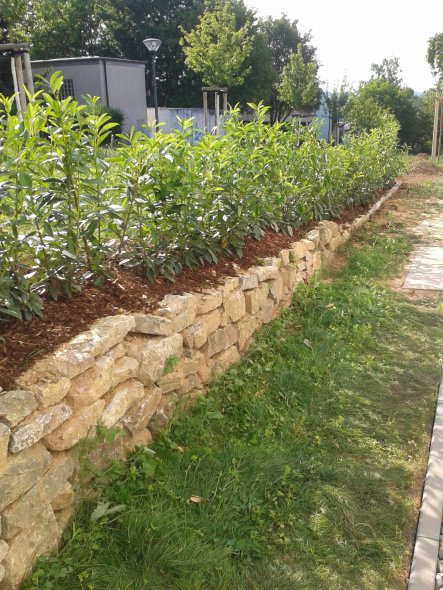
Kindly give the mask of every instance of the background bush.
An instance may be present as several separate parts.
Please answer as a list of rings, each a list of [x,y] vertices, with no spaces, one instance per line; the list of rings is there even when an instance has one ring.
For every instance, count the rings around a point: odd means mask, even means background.
[[[379,128],[348,139],[345,145],[333,146],[317,138],[316,129],[264,124],[266,110],[262,105],[254,106],[255,120],[244,124],[235,108],[226,123],[224,137],[205,136],[195,145],[189,144],[192,122],[182,119],[180,130],[170,133],[147,134],[133,131],[128,135],[120,135],[120,143],[108,156],[102,147],[116,127],[108,114],[99,112],[96,99],[91,98],[88,105],[80,105],[69,97],[61,101],[57,96],[63,79],[55,73],[50,80],[51,92],[38,92],[22,117],[12,114],[12,98],[0,97],[0,318],[28,318],[41,312],[43,295],[55,298],[77,292],[85,280],[100,281],[110,276],[110,263],[115,262],[136,270],[151,280],[159,274],[171,279],[183,268],[216,261],[219,254],[241,254],[244,239],[250,235],[258,237],[267,229],[288,231],[306,222],[337,214],[342,208],[366,203],[370,194],[391,182],[400,170],[402,158],[396,150],[397,125],[388,117]]]

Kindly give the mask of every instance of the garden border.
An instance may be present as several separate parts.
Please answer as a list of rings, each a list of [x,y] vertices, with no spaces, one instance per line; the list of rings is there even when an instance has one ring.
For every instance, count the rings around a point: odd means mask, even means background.
[[[364,214],[352,222],[339,225],[332,221],[322,221],[302,239],[272,257],[205,292],[166,296],[153,313],[109,316],[98,320],[87,330],[36,363],[16,379],[16,389],[0,393],[0,585],[3,590],[15,590],[38,557],[57,548],[74,506],[78,467],[76,455],[70,451],[82,440],[94,435],[96,424],[124,429],[125,436],[120,436],[111,451],[122,456],[135,446],[147,444],[172,416],[178,401],[186,408],[197,395],[203,395],[210,381],[238,360],[251,343],[254,332],[263,324],[268,323],[290,304],[292,294],[297,285],[328,264],[336,249],[377,212],[380,206],[402,186],[399,181]]]
[[[428,465],[423,488],[422,498],[417,527],[413,555],[407,589],[412,590],[434,590],[436,581],[436,574],[439,556],[443,506],[443,371],[439,388],[429,453]]]

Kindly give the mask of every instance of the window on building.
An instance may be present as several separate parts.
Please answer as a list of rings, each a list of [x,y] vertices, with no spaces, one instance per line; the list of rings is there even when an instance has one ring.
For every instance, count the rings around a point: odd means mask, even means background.
[[[74,87],[73,80],[71,79],[64,79],[63,83],[60,89],[59,94],[60,99],[66,99],[70,95],[73,99],[74,97]]]

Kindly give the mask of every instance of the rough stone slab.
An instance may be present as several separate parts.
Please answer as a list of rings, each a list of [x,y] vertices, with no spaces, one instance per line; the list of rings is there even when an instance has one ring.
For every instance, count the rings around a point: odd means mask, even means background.
[[[321,234],[319,229],[313,229],[306,234],[306,239],[315,244],[316,249],[319,245],[321,241]]]
[[[245,348],[246,344],[254,332],[260,325],[260,321],[256,317],[252,316],[249,316],[242,319],[237,323],[238,335],[238,344],[241,351]]]
[[[239,287],[242,291],[247,290],[254,289],[259,286],[258,285],[258,281],[257,276],[252,274],[253,275],[243,275],[238,277],[239,283]]]
[[[184,345],[188,348],[200,348],[204,345],[208,338],[209,334],[213,333],[220,326],[221,320],[221,310],[217,308],[206,314],[197,317],[194,323],[186,328],[182,333]]]
[[[163,376],[156,382],[158,386],[164,394],[169,393],[180,388],[183,382],[184,378],[183,372],[181,367],[177,367],[174,371]]]
[[[145,429],[149,421],[156,411],[162,398],[162,390],[155,386],[151,388],[145,388],[144,397],[140,400],[134,403],[128,411],[123,417],[119,423],[124,427],[133,435],[140,431]]]
[[[64,422],[70,418],[72,414],[72,409],[66,403],[62,403],[40,412],[36,412],[32,415],[24,422],[19,425],[11,434],[11,439],[9,449],[11,453],[18,453],[23,450],[34,445],[34,444],[53,431]]]
[[[178,397],[176,393],[163,395],[155,412],[148,424],[148,429],[154,436],[164,428],[172,417],[176,409]]]
[[[44,475],[50,464],[51,456],[42,443],[38,443],[33,447],[24,451],[15,456],[11,457],[0,472],[0,511],[20,497],[25,492],[39,481]]]
[[[290,249],[284,249],[280,251],[279,257],[281,262],[280,267],[282,267],[288,265],[290,262]]]
[[[239,287],[239,278],[237,277],[230,277],[226,279],[225,279],[224,283],[218,287],[221,291],[223,296],[223,300],[225,300],[233,291]]]
[[[134,402],[141,399],[144,395],[144,388],[142,383],[134,379],[130,379],[114,388],[107,397],[108,403],[100,418],[100,423],[107,427],[113,427],[124,415]]]
[[[210,357],[219,352],[228,348],[237,342],[238,338],[238,333],[237,329],[234,325],[230,324],[225,327],[219,329],[209,336],[203,352]]]
[[[306,245],[300,241],[292,243],[290,251],[290,262],[296,263],[298,262],[305,257],[306,253]]]
[[[193,323],[196,317],[199,300],[197,296],[190,294],[183,295],[168,295],[161,301],[159,309],[155,312],[161,316],[171,320],[173,323],[173,332],[180,332],[188,326]]]
[[[283,284],[283,280],[280,274],[275,280],[269,281],[269,292],[270,296],[274,301],[275,303],[279,303],[283,296],[283,290],[284,286]]]
[[[75,409],[93,404],[96,401],[109,391],[112,386],[112,368],[115,361],[113,354],[106,354],[96,360],[94,366],[72,379],[71,387],[67,396],[67,400],[71,406]]]
[[[415,289],[443,291],[443,247],[422,247],[417,249],[402,288],[409,289]]]
[[[130,357],[124,356],[116,360],[112,368],[112,382],[111,386],[115,387],[119,384],[131,378],[137,377],[138,372],[139,364],[137,360]]]
[[[201,364],[205,362],[205,357],[201,352],[192,350],[188,350],[184,352],[186,356],[181,360],[180,365],[182,372],[185,377],[191,374],[197,373]]]
[[[9,427],[4,424],[0,423],[0,470],[5,465],[7,461],[9,441],[11,432]]]
[[[74,501],[74,490],[72,486],[69,482],[66,482],[61,490],[51,503],[51,506],[55,513],[57,511],[63,510],[73,505]]]
[[[0,581],[1,583],[5,576],[5,570],[4,566],[0,563]]]
[[[271,257],[267,257],[260,259],[260,262],[262,266],[275,266],[276,268],[280,268],[282,262],[279,256],[275,256]]]
[[[44,441],[47,447],[54,451],[61,451],[69,449],[73,447],[81,440],[87,437],[90,431],[91,427],[96,426],[105,406],[105,401],[100,399],[90,405],[85,407],[81,407],[76,410],[73,416],[52,433],[45,437]]]
[[[5,541],[0,539],[0,562],[2,562],[5,558],[9,550],[9,546],[7,542]]]
[[[137,332],[153,335],[170,336],[174,331],[174,324],[172,320],[158,315],[150,314],[134,314],[135,326],[131,331],[136,333]]]
[[[9,543],[9,551],[3,563],[5,570],[5,576],[1,590],[16,590],[22,580],[29,571],[33,562],[41,555],[54,551],[57,547],[62,532],[58,525],[53,512],[49,505],[41,514],[34,528],[20,531]]]
[[[71,382],[69,378],[65,377],[62,377],[54,382],[40,382],[36,384],[31,384],[28,389],[34,394],[40,408],[47,408],[58,403],[65,398],[71,386]]]
[[[178,392],[180,396],[188,393],[194,390],[201,390],[203,386],[202,382],[198,375],[193,374],[185,378]]]
[[[235,363],[239,361],[240,355],[236,346],[232,346],[227,349],[217,354],[213,358],[214,363],[213,370],[213,374],[217,376],[221,374],[230,366]]]
[[[259,282],[267,281],[273,279],[277,279],[279,270],[277,266],[261,266],[257,267],[252,267],[249,271],[256,276]]]
[[[304,245],[305,249],[305,257],[307,252],[311,252],[316,249],[316,246],[314,242],[305,238],[303,238],[300,242]]]
[[[274,309],[275,305],[273,300],[271,298],[267,298],[263,304],[260,310],[257,314],[257,318],[264,324],[268,323],[273,320]]]
[[[146,386],[152,385],[162,376],[167,359],[173,356],[180,358],[183,356],[183,338],[179,333],[169,337],[156,337],[128,336],[125,341],[125,348],[127,356],[135,358],[139,363],[138,379]]]
[[[222,291],[209,291],[200,295],[197,311],[198,314],[205,314],[221,306],[223,301],[223,295]]]
[[[32,392],[24,390],[11,390],[0,393],[0,420],[8,426],[12,428],[28,417],[37,407],[37,403],[34,395]]]
[[[244,294],[241,290],[237,290],[232,292],[224,301],[223,305],[224,309],[224,322],[229,324],[229,321],[235,322],[245,315],[246,311],[245,304],[245,298]]]

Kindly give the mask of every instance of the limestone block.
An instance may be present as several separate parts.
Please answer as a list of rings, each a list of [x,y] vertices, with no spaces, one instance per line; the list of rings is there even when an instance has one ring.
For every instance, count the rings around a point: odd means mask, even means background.
[[[180,389],[178,390],[179,395],[187,394],[191,391],[196,390],[201,390],[203,386],[202,381],[198,375],[194,374],[185,378]]]
[[[49,449],[55,451],[60,451],[72,448],[81,440],[85,439],[89,434],[91,427],[96,426],[105,406],[105,400],[99,399],[90,405],[83,407],[79,407],[75,412],[73,416],[52,433],[45,437],[44,442]]]
[[[95,364],[95,358],[91,353],[80,350],[70,349],[66,344],[63,348],[48,356],[35,362],[30,369],[21,375],[19,379],[21,386],[29,388],[30,386],[46,380],[50,380],[55,382],[64,376],[70,378],[76,376],[89,368]]]
[[[4,424],[0,423],[0,470],[5,464],[7,460],[8,453],[8,449],[10,437],[10,428]]]
[[[0,581],[1,583],[4,578],[5,574],[5,570],[4,566],[0,563]]]
[[[329,220],[324,220],[319,222],[319,226],[322,226],[328,229],[331,233],[331,237],[335,237],[339,232],[339,226],[336,222]]]
[[[320,244],[321,240],[320,230],[318,229],[313,229],[306,234],[306,239],[314,243],[316,249]]]
[[[235,322],[245,315],[246,311],[245,304],[245,298],[244,293],[240,290],[236,290],[231,293],[224,301],[223,306],[224,310],[224,314],[223,318],[225,324],[229,323],[230,321]]]
[[[322,225],[319,229],[320,237],[320,246],[321,248],[325,248],[329,243],[332,237],[332,232],[330,228],[326,225]]]
[[[155,312],[159,315],[173,321],[173,332],[180,332],[188,326],[193,323],[196,317],[199,300],[197,296],[190,294],[183,295],[169,295],[165,296],[161,303],[159,309]]]
[[[63,510],[73,505],[74,501],[74,490],[72,486],[69,482],[66,482],[63,487],[59,494],[55,497],[51,503],[51,506],[54,512]]]
[[[281,250],[279,255],[281,263],[280,267],[288,265],[290,261],[290,250],[288,249],[284,249],[282,250]]]
[[[174,331],[174,324],[172,320],[159,315],[149,314],[134,314],[135,326],[131,332],[136,332],[153,335],[170,336]]]
[[[351,233],[349,230],[344,230],[341,235],[342,237],[342,243],[347,242],[345,241],[349,240]]]
[[[206,314],[198,316],[196,320],[192,325],[187,327],[182,333],[184,346],[190,348],[201,348],[207,340],[209,335],[217,330],[221,322],[221,313],[220,309],[214,309],[214,310]]]
[[[179,389],[183,383],[184,377],[181,367],[177,367],[174,371],[163,376],[157,381],[157,385],[161,390],[163,394]]]
[[[132,451],[136,448],[142,446],[148,446],[152,440],[152,435],[150,431],[145,428],[144,429],[134,433],[133,435],[124,438],[124,446],[126,453]]]
[[[237,342],[238,338],[238,333],[237,328],[232,324],[230,324],[225,327],[219,329],[209,336],[206,344],[205,344],[203,352],[210,357],[219,352],[228,348]]]
[[[40,408],[46,408],[56,404],[65,398],[71,386],[71,380],[66,377],[62,377],[53,381],[41,381],[35,384],[29,385],[29,390],[34,394]]]
[[[313,256],[312,267],[312,271],[315,272],[319,271],[322,267],[322,256],[320,252],[315,252]]]
[[[180,367],[184,376],[197,373],[202,363],[205,363],[205,357],[201,352],[187,349],[183,358],[180,363]]]
[[[48,469],[44,476],[36,485],[33,489],[40,488],[42,489],[51,503],[59,494],[64,487],[67,480],[72,478],[77,465],[77,460],[71,453],[61,452],[53,455]]]
[[[175,334],[169,337],[154,337],[128,336],[125,341],[125,347],[127,356],[134,358],[139,362],[139,368],[138,377],[144,385],[149,386],[156,382],[163,374],[166,361],[169,357],[174,356],[181,358],[183,354],[183,337],[179,334]]]
[[[275,280],[269,281],[269,294],[272,299],[277,303],[282,299],[283,295],[283,280],[280,274],[279,275]]]
[[[9,550],[9,545],[4,540],[0,540],[0,562],[2,562],[5,558]]]
[[[257,314],[258,319],[264,324],[268,323],[273,319],[274,303],[272,299],[268,297],[263,304],[260,310]]]
[[[239,361],[240,357],[238,350],[236,346],[231,346],[225,350],[215,355],[213,359],[214,361],[213,374],[217,376],[224,372],[228,367],[235,363]]]
[[[37,403],[34,396],[30,391],[22,390],[12,390],[10,391],[5,391],[0,393],[0,420],[8,426],[10,427],[14,427],[30,415],[37,407]]]
[[[206,362],[200,365],[197,373],[203,384],[207,384],[210,382],[212,374],[212,366],[211,366]]]
[[[281,264],[281,259],[278,257],[265,257],[267,258],[263,258],[259,261],[261,262],[263,266],[274,266],[278,268],[280,268]]]
[[[240,350],[244,349],[247,342],[250,338],[254,332],[260,325],[260,321],[256,317],[252,316],[246,316],[238,322],[237,326],[239,335],[238,340],[238,345]]]
[[[337,235],[337,236],[332,237],[330,242],[329,245],[330,250],[333,252],[344,242],[344,240],[341,235]]]
[[[156,386],[149,388],[145,388],[144,393],[144,397],[140,400],[135,402],[126,413],[118,424],[124,427],[133,435],[139,431],[144,430],[149,421],[156,411],[162,398],[162,391]]]
[[[277,278],[278,274],[278,266],[259,266],[257,267],[252,267],[249,271],[256,276],[259,282],[265,281]]]
[[[123,382],[131,378],[135,378],[138,374],[139,364],[137,360],[131,357],[123,356],[114,363],[111,369],[112,371],[112,381],[111,386],[114,387]]]
[[[314,242],[305,238],[304,237],[301,241],[305,248],[305,250],[309,252],[315,250],[316,247]]]
[[[196,400],[200,399],[206,395],[205,391],[201,390],[195,390],[195,389],[181,396],[180,401],[180,408],[184,411],[189,411],[192,406]]]
[[[16,428],[11,434],[11,440],[9,449],[11,453],[17,453],[33,445],[44,437],[49,434],[71,417],[72,413],[72,409],[64,402],[43,411],[38,411],[33,414]]]
[[[9,543],[9,551],[3,563],[5,570],[5,577],[2,584],[2,590],[16,590],[20,582],[30,570],[33,563],[39,556],[54,551],[57,547],[62,532],[57,522],[51,507],[47,506],[44,511],[40,513],[39,519],[35,522],[35,526],[31,529],[25,529],[19,532]]]
[[[42,486],[36,485],[23,496],[15,502],[6,508],[2,514],[2,535],[4,539],[9,540],[16,536],[22,529],[28,529],[33,528],[39,519],[39,515],[47,510],[50,502]]]
[[[305,258],[300,260],[297,265],[297,271],[300,272],[306,272],[308,264],[306,258],[305,256]]]
[[[283,281],[284,291],[287,292],[292,293],[294,288],[297,283],[297,271],[291,267],[287,266],[281,270],[281,276]]]
[[[252,315],[256,314],[266,299],[269,291],[269,284],[265,282],[260,284],[258,289],[247,291],[244,292],[245,300],[245,304],[246,312]]]
[[[223,301],[223,295],[222,291],[212,290],[204,293],[200,296],[197,311],[198,314],[205,314],[221,306]]]
[[[115,387],[106,397],[105,399],[108,403],[100,418],[100,423],[107,427],[113,427],[121,419],[134,402],[144,397],[144,388],[142,383],[134,379],[131,379]]]
[[[15,456],[9,458],[6,464],[0,471],[0,511],[20,497],[25,492],[34,485],[42,478],[50,463],[51,455],[41,443],[37,443],[35,446],[22,452]]]
[[[290,262],[297,262],[305,257],[307,248],[305,244],[300,241],[296,242],[294,242],[291,246],[291,248],[289,254],[290,258]]]
[[[176,408],[178,397],[176,393],[163,395],[154,414],[148,423],[148,429],[154,436],[164,428],[172,417]]]
[[[93,404],[96,401],[109,391],[112,385],[112,369],[114,362],[114,355],[106,354],[96,360],[95,365],[76,377],[72,379],[70,391],[67,396],[67,400],[70,404],[75,409]]]
[[[239,287],[239,278],[237,277],[230,277],[226,279],[225,279],[224,283],[218,287],[220,291],[221,291],[223,296],[223,300],[224,300],[235,290]]]
[[[252,274],[248,275],[242,275],[238,277],[239,283],[239,287],[242,291],[247,290],[254,289],[259,286],[258,285],[258,280],[256,275]]]
[[[74,511],[74,504],[73,504],[61,510],[54,512],[55,517],[58,525],[61,531],[64,531],[68,525],[70,521]]]
[[[135,326],[135,320],[133,316],[129,315],[117,315],[98,319],[94,323],[91,329],[81,334],[69,342],[66,346],[73,349],[90,354],[95,357],[102,355],[120,343],[124,338]]]

